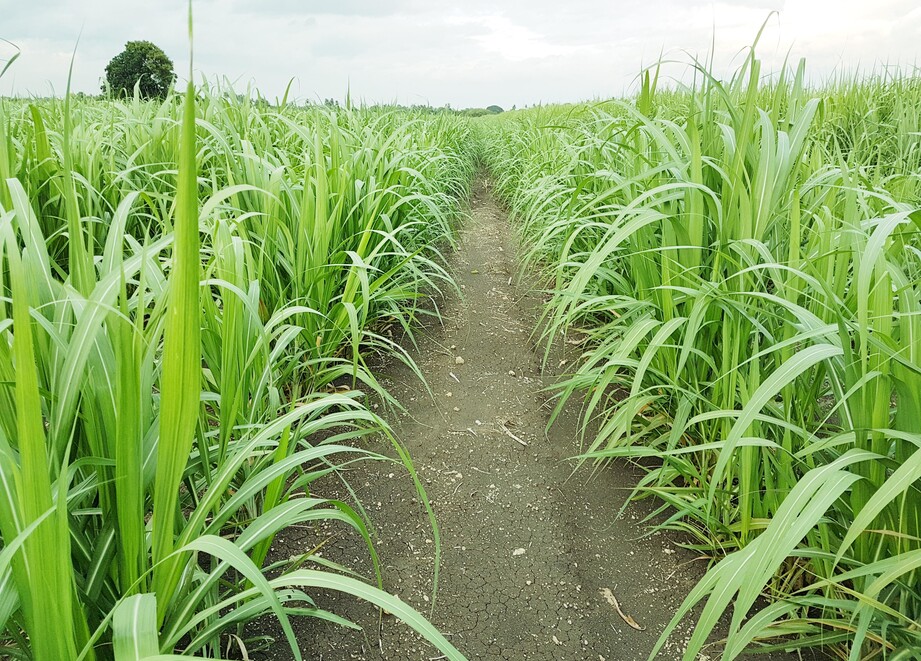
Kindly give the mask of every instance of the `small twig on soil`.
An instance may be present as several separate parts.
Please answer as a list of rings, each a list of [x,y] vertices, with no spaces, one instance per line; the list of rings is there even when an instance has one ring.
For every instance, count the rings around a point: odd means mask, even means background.
[[[452,372],[449,372],[449,374],[456,382],[460,383],[460,381],[458,377]]]
[[[436,340],[435,340],[430,337],[428,339],[432,341],[438,348],[434,349],[432,352],[442,354],[448,356],[453,356],[453,353],[449,350],[442,344]]]
[[[528,443],[518,437],[511,432],[505,425],[505,424],[500,422],[499,424],[500,428],[504,431],[504,433],[517,442],[523,446],[527,447]]]

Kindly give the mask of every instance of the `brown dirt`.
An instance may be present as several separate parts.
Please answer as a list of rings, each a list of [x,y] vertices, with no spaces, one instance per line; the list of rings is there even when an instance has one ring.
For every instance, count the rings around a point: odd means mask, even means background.
[[[553,371],[541,373],[542,350],[532,340],[539,296],[529,281],[517,282],[517,245],[507,219],[479,181],[452,265],[464,296],[449,298],[442,309],[443,326],[421,330],[417,349],[410,350],[434,393],[431,398],[410,370],[401,364],[388,366],[379,376],[408,411],[394,422],[395,431],[407,446],[433,504],[441,531],[443,553],[436,609],[431,612],[434,547],[432,531],[405,471],[392,464],[364,464],[350,484],[369,512],[376,530],[385,588],[420,610],[470,659],[631,661],[646,659],[657,637],[706,566],[664,535],[649,533],[642,520],[649,510],[632,504],[621,519],[616,514],[641,474],[639,470],[620,463],[593,474],[588,469],[573,474],[569,458],[578,451],[578,411],[568,411],[545,433],[551,406],[545,387],[554,381]],[[318,604],[363,626],[361,633],[312,619],[296,623],[304,657],[324,660],[367,659],[439,659],[441,655],[400,622],[349,596],[320,594]],[[340,532],[323,548],[323,556],[371,575],[367,551],[358,536]],[[316,531],[287,531],[274,546],[278,558],[316,546]],[[679,659],[692,624],[686,622],[659,658]],[[646,629],[640,632],[628,626],[601,594],[611,589],[624,611]],[[283,637],[278,635],[269,659],[291,659]],[[388,453],[384,444],[373,449]]]

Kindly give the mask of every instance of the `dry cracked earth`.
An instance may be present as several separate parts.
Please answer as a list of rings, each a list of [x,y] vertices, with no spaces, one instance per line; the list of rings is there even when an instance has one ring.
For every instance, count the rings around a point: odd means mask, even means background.
[[[553,401],[545,388],[568,369],[559,350],[543,370],[543,350],[533,338],[541,301],[534,282],[518,278],[517,244],[505,213],[497,207],[482,178],[474,189],[470,212],[451,262],[462,296],[448,296],[441,307],[442,323],[421,330],[411,354],[431,387],[431,396],[410,369],[399,363],[384,367],[380,380],[408,410],[391,422],[410,453],[437,515],[443,549],[436,605],[432,612],[434,535],[408,474],[399,464],[368,462],[345,476],[372,518],[386,589],[423,612],[468,659],[632,661],[646,659],[664,627],[706,566],[664,534],[649,535],[643,519],[650,512],[640,504],[630,505],[622,517],[617,514],[641,474],[638,468],[619,463],[594,473],[588,468],[575,472],[569,458],[578,452],[578,410],[569,410],[547,431]],[[362,626],[360,633],[311,618],[295,623],[304,658],[326,661],[358,659],[427,660],[443,657],[403,623],[352,597],[321,592],[318,604]],[[371,577],[372,570],[366,547],[358,536],[343,529],[286,531],[273,546],[275,558],[301,553],[327,538],[321,554]],[[679,659],[693,625],[687,621],[669,641],[659,658]],[[264,625],[277,641],[261,658],[282,661],[293,657],[279,630],[271,623]],[[641,630],[630,626],[611,604],[610,595]],[[347,489],[333,484],[322,496],[347,496]],[[383,441],[370,449],[395,455]],[[718,659],[718,645],[707,653]]]

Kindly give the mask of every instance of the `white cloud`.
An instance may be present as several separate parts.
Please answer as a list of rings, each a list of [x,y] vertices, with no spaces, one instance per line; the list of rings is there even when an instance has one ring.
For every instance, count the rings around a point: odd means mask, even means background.
[[[451,25],[478,25],[484,27],[486,32],[471,37],[472,41],[485,53],[510,62],[516,62],[553,57],[565,57],[574,56],[580,53],[589,53],[592,49],[592,45],[575,45],[550,42],[546,36],[520,24],[503,15],[490,15],[477,17],[454,17],[447,22]]]

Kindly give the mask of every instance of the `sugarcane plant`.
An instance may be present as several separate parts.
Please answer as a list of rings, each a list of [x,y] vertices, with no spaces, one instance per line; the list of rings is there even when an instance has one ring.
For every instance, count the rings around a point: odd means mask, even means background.
[[[266,614],[277,618],[294,657],[303,658],[290,619],[310,616],[355,628],[353,624],[318,607],[310,593],[320,589],[340,590],[367,600],[404,620],[451,659],[464,657],[417,612],[384,591],[371,526],[359,504],[323,497],[314,483],[341,468],[375,460],[404,463],[434,524],[434,517],[408,455],[370,403],[379,398],[385,411],[398,406],[366,366],[369,354],[383,351],[416,367],[385,329],[390,324],[412,331],[424,297],[452,283],[438,250],[450,244],[457,209],[466,193],[474,162],[460,119],[363,109],[327,110],[258,103],[215,86],[189,84],[164,100],[0,100],[0,498],[0,654],[13,659],[141,659],[180,655],[223,657],[229,640],[246,641],[246,624]],[[295,558],[270,553],[273,538],[287,526],[324,522],[346,526],[366,545],[372,577],[362,581],[306,549]],[[397,460],[367,450],[357,441],[372,434],[391,439]]]
[[[921,649],[921,591],[917,577],[921,548],[921,394],[921,281],[918,104],[921,85],[910,75],[834,81],[819,89],[807,86],[804,63],[766,80],[753,51],[729,81],[718,80],[708,62],[691,61],[694,81],[688,88],[657,91],[658,67],[644,73],[636,99],[530,110],[483,125],[485,156],[500,195],[513,212],[527,250],[527,266],[542,270],[551,296],[541,326],[546,340],[574,333],[585,349],[577,368],[556,388],[558,410],[577,394],[583,401],[583,449],[578,465],[654,457],[633,495],[659,498],[662,527],[682,532],[687,546],[711,555],[714,565],[680,608],[665,635],[696,606],[705,601],[683,658],[695,659],[729,610],[723,658],[733,659],[747,649],[829,647],[845,658],[913,658]]]

